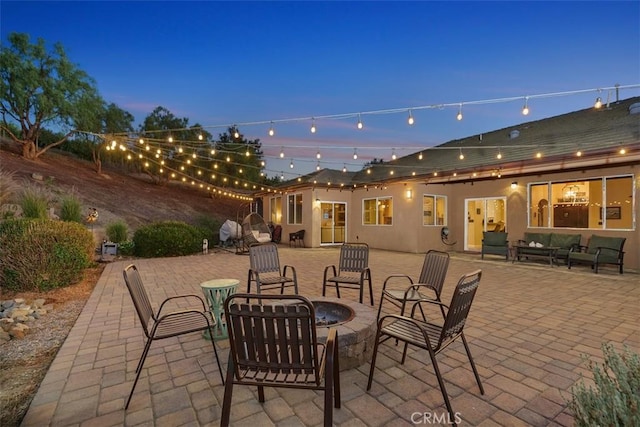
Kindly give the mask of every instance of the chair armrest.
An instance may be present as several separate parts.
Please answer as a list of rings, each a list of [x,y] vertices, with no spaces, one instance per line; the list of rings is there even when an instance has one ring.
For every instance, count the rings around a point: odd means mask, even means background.
[[[421,307],[423,303],[434,305],[439,307],[443,317],[443,320],[446,316],[446,313],[449,309],[448,305],[447,305],[442,302],[438,300],[426,299],[420,299],[415,302],[412,306],[411,314],[411,318],[414,318],[416,308],[420,308],[421,312],[423,311]]]
[[[326,341],[324,345],[325,347],[325,356],[322,360],[322,363],[320,367],[320,372],[325,372],[325,382],[327,377],[328,376],[333,376],[333,369],[325,369],[328,367],[337,366],[339,362],[338,361],[338,357],[333,357],[338,354],[338,336],[336,327],[329,328],[329,329]]]
[[[421,332],[426,343],[431,348],[429,337],[423,326],[424,322],[410,317],[394,314],[389,314],[382,317],[378,322],[378,330],[382,329],[385,322],[390,321],[396,321],[410,325],[415,328]]]
[[[421,288],[425,288],[430,290],[433,291],[436,296],[436,299],[439,300],[440,298],[436,289],[434,285],[421,283],[417,283],[410,286],[410,288],[418,292],[419,292]],[[408,293],[409,289],[407,289]],[[406,294],[405,292],[405,296],[406,298]]]
[[[397,278],[407,278],[411,285],[414,283],[412,279],[409,275],[401,274],[391,274],[393,275],[389,275],[385,280],[383,284],[383,290],[385,289],[387,284],[389,280]]]
[[[162,311],[166,303],[173,300],[180,299],[195,298],[199,300],[202,306],[203,311],[206,311],[206,306],[202,296],[194,294],[182,294],[184,295],[179,295],[166,298],[161,304],[156,315],[156,317],[160,317]]]
[[[285,265],[283,269],[283,276],[286,277],[287,277],[287,270],[291,268],[293,279],[296,280],[297,276],[295,267],[289,265]]]
[[[174,311],[166,314],[158,318],[154,324],[152,331],[155,332],[156,328],[165,320],[175,317],[182,316],[189,313],[197,314],[202,316],[206,319],[209,324],[215,324],[215,321],[208,311],[201,311],[193,309],[184,310]]]
[[[329,269],[332,269],[333,273],[333,277],[337,276],[336,266],[335,265],[331,265],[324,268],[324,281],[325,283],[328,277],[327,272],[328,274]]]

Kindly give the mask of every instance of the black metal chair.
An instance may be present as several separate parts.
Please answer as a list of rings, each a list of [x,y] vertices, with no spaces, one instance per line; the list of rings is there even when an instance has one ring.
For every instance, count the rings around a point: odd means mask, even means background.
[[[283,294],[285,287],[294,287],[294,294],[298,294],[298,287],[296,269],[292,266],[286,265],[281,269],[279,258],[277,244],[273,243],[265,243],[261,244],[254,244],[249,247],[250,263],[250,268],[248,272],[247,293],[251,293],[251,283],[255,282],[258,295],[264,290],[275,289],[280,289],[280,293]],[[290,269],[292,275],[286,275]]]
[[[340,298],[340,289],[339,284],[346,288],[359,289],[359,302],[363,304],[363,293],[365,280],[368,283],[371,305],[374,305],[373,293],[370,269],[368,265],[369,248],[366,243],[344,243],[341,247],[338,267],[332,265],[325,267],[323,282],[322,295],[326,296],[326,287],[333,283],[336,289],[337,297]],[[329,271],[333,272],[330,277]]]
[[[341,408],[337,330],[330,328],[325,344],[318,343],[316,332],[316,322],[313,304],[305,297],[290,295],[273,295],[233,294],[225,300],[225,312],[229,334],[230,351],[220,426],[229,426],[233,389],[234,385],[258,386],[258,397],[260,402],[265,402],[264,387],[277,387],[320,390],[324,390],[324,426],[331,426],[333,419],[333,407]]]
[[[394,339],[428,351],[447,409],[451,416],[451,420],[455,420],[456,416],[451,406],[444,382],[435,357],[456,340],[461,337],[481,394],[484,394],[484,390],[463,331],[467,321],[467,317],[479,284],[482,272],[478,270],[462,276],[455,289],[451,302],[448,307],[441,302],[432,300],[421,300],[414,303],[412,309],[410,317],[397,315],[386,315],[379,320],[370,369],[367,390],[371,389],[379,344],[389,339]],[[444,308],[446,312],[442,322],[426,321],[415,318],[416,311],[420,305],[433,305]],[[405,345],[401,363],[405,361],[407,350]]]
[[[144,333],[147,339],[141,356],[136,369],[136,376],[124,409],[128,408],[152,342],[189,333],[209,331],[210,337],[214,335],[213,327],[216,323],[214,318],[206,307],[204,301],[201,296],[194,294],[179,295],[167,298],[162,302],[157,312],[154,312],[136,266],[132,264],[126,267],[123,272],[124,279],[134,305]],[[172,311],[163,310],[169,301],[177,300],[190,298],[193,302],[197,301],[198,307],[193,309],[178,310]],[[214,339],[210,339],[222,381],[224,385],[224,379]]]
[[[293,246],[304,247],[304,242],[305,230],[301,230],[291,233],[289,233],[289,247]]]
[[[385,300],[390,302],[400,309],[399,315],[405,315],[405,310],[407,302],[413,302],[423,299],[433,299],[440,302],[440,296],[447,274],[450,258],[449,253],[435,250],[429,250],[425,255],[422,269],[417,282],[414,282],[410,276],[405,274],[393,274],[387,277],[384,282],[377,317],[379,320],[383,304]],[[401,288],[392,288],[388,285],[407,279],[410,286]]]

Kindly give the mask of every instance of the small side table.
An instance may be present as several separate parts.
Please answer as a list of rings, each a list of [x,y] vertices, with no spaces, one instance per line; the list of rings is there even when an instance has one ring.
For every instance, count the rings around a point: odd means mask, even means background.
[[[228,333],[226,323],[224,317],[224,302],[228,296],[236,292],[240,280],[234,279],[216,279],[202,282],[200,285],[207,301],[210,310],[217,324],[213,328],[214,333],[213,340],[219,340],[228,338]],[[210,339],[208,330],[203,333],[206,339]]]

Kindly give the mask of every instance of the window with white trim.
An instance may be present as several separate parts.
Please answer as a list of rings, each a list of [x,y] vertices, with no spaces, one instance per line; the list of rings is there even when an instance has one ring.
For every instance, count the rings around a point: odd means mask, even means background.
[[[302,194],[292,194],[287,196],[288,208],[288,224],[302,224]]]
[[[446,196],[432,195],[426,194],[428,195],[423,195],[423,225],[428,226],[434,225],[439,226],[447,226],[447,200]]]
[[[393,225],[393,201],[392,197],[381,197],[379,198],[363,199],[363,218],[362,220],[364,225]]]

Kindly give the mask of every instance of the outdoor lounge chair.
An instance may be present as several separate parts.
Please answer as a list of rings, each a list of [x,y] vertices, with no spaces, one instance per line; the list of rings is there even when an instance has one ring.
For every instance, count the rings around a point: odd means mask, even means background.
[[[483,232],[482,246],[481,253],[481,259],[484,259],[484,254],[504,255],[507,261],[509,257],[509,250],[507,236],[508,234],[505,232]]]
[[[387,277],[384,282],[377,317],[379,320],[382,309],[383,302],[386,300],[400,308],[399,315],[405,315],[406,302],[413,302],[422,299],[431,299],[439,301],[441,292],[446,276],[448,269],[450,257],[448,253],[435,250],[430,250],[425,255],[421,272],[417,282],[414,282],[410,276],[405,274],[393,274]],[[408,279],[409,285],[402,288],[394,288],[388,287],[392,282],[396,282],[400,279]]]
[[[225,300],[225,312],[229,333],[230,348],[227,374],[220,426],[229,426],[233,389],[234,385],[258,386],[258,397],[260,402],[265,402],[264,387],[278,387],[320,390],[324,390],[324,426],[331,426],[333,421],[333,407],[340,408],[340,385],[337,332],[335,328],[329,329],[326,344],[319,343],[317,338],[314,305],[307,299],[300,296],[233,294]]]
[[[359,302],[363,304],[363,293],[365,280],[367,281],[369,289],[371,305],[374,305],[373,293],[370,268],[368,266],[369,246],[364,243],[344,243],[341,247],[338,267],[332,265],[325,267],[323,282],[322,295],[326,296],[326,287],[333,283],[336,289],[337,297],[340,298],[340,291],[339,284],[346,288],[355,289],[360,289]],[[332,276],[328,275],[331,270]]]
[[[141,356],[136,369],[136,376],[124,409],[127,409],[129,405],[151,345],[153,341],[174,337],[190,333],[208,331],[210,338],[214,336],[215,319],[207,308],[201,296],[194,294],[187,294],[174,296],[167,298],[162,302],[158,311],[154,312],[136,265],[129,265],[123,271],[124,279],[133,302],[144,333],[147,339]],[[197,303],[197,308],[169,311],[165,310],[165,304],[174,300],[183,300],[188,298]],[[215,342],[211,339],[212,346],[220,374],[221,379],[224,385],[224,378],[221,368]]]
[[[283,294],[285,287],[294,287],[294,294],[298,294],[298,287],[296,269],[292,266],[286,265],[281,269],[278,253],[278,248],[276,243],[264,243],[262,244],[254,244],[249,247],[250,264],[250,268],[248,272],[247,292],[251,294],[251,283],[255,282],[258,295],[264,290],[275,289],[280,289],[280,293]],[[287,274],[290,269],[290,275]]]
[[[623,275],[623,265],[624,253],[623,249],[626,238],[616,237],[609,237],[592,235],[586,247],[580,246],[581,252],[573,249],[569,253],[567,259],[567,263],[569,270],[573,264],[577,263],[590,264],[596,275],[600,265],[609,264],[617,265],[619,269],[619,273]]]
[[[457,339],[461,338],[481,393],[484,394],[484,390],[463,331],[466,324],[468,314],[478,287],[482,272],[478,270],[469,274],[463,275],[456,286],[451,302],[448,307],[440,302],[431,300],[421,300],[413,304],[410,317],[397,315],[387,315],[379,319],[368,381],[367,390],[371,389],[379,345],[390,338],[412,345],[427,351],[434,369],[447,409],[451,417],[451,422],[457,418],[452,408],[437,361],[435,357]],[[432,320],[426,321],[415,318],[416,310],[423,305],[433,305],[444,308],[446,312],[443,316],[443,321],[439,322]],[[407,346],[405,345],[401,363],[404,363],[407,352]]]

